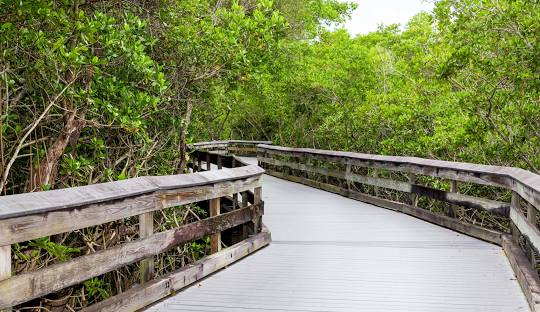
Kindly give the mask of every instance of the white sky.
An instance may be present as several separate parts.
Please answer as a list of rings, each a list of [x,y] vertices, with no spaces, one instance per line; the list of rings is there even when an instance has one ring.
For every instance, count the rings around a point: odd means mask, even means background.
[[[366,34],[377,29],[378,24],[383,24],[387,25],[396,23],[404,25],[416,14],[423,11],[431,11],[434,6],[434,0],[348,0],[348,2],[353,2],[358,5],[357,9],[353,12],[351,20],[347,21],[344,26],[352,35],[361,34]]]

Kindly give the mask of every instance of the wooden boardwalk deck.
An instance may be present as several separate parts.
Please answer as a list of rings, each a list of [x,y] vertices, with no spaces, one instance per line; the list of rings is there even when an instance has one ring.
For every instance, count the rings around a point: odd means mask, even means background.
[[[265,176],[263,191],[265,206],[264,221],[272,233],[273,241],[270,246],[199,282],[182,292],[150,307],[148,311],[392,311],[529,311],[528,304],[500,247],[430,224],[406,215],[387,210],[303,185]]]

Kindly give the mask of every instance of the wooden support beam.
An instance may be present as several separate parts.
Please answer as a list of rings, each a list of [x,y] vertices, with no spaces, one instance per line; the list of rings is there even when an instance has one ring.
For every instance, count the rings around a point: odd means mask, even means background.
[[[217,232],[211,235],[211,240],[210,244],[212,254],[219,252],[221,249],[221,232]],[[210,217],[214,217],[220,215],[220,198],[210,199]]]
[[[448,216],[452,218],[456,218],[458,206],[454,205],[455,204],[450,204],[448,212]],[[454,180],[451,180],[450,191],[450,192],[454,193],[458,193],[458,182]]]
[[[530,225],[534,227],[536,227],[536,216],[537,212],[535,207],[528,203],[527,204],[527,221],[529,221]],[[536,258],[534,248],[530,247],[532,248],[529,248],[529,255],[531,264],[534,269],[536,266]]]
[[[218,169],[222,169],[223,168],[222,161],[222,157],[221,155],[217,155],[217,163]]]
[[[139,236],[141,239],[144,238],[149,237],[153,235],[153,212],[149,212],[139,215]],[[140,261],[140,282],[141,284],[153,279],[154,271],[154,258],[153,256]]]
[[[376,180],[379,176],[379,169],[378,171],[375,167],[372,172],[372,178],[373,176]],[[379,197],[380,195],[380,190],[378,186],[374,186],[374,190],[375,196]]]
[[[209,171],[211,170],[211,157],[210,153],[207,152],[206,155],[206,170]]]
[[[514,210],[519,211],[520,209],[520,203],[521,199],[518,193],[514,191],[512,192],[511,203],[511,209]],[[519,229],[517,227],[514,220],[511,220],[510,225],[511,232],[513,241],[516,243],[518,243],[520,235]]]
[[[0,309],[13,306],[82,282],[89,279],[164,252],[182,244],[203,238],[207,235],[226,230],[254,219],[256,214],[263,214],[263,205],[248,207],[198,221],[173,229],[153,234],[149,237],[129,242],[49,266],[36,271],[22,273],[0,281]]]
[[[201,159],[200,155],[198,155],[197,160],[197,171],[202,171],[202,157]]]
[[[260,204],[262,201],[262,187],[256,187],[254,190],[254,204]],[[259,233],[261,224],[261,216],[256,216],[256,217],[253,222],[254,226],[254,229],[253,234],[255,234]]]
[[[11,247],[12,246],[9,245],[5,246],[1,246],[0,249],[0,281],[3,280],[7,279],[11,277]],[[7,308],[1,309],[0,307],[0,312],[7,312],[11,311],[11,308]]]
[[[242,201],[241,203],[241,207],[244,208],[248,206],[249,204],[249,195],[247,191],[243,191],[245,192],[241,192]],[[244,239],[248,238],[249,232],[248,224],[243,224],[242,229],[242,235],[243,239]]]
[[[238,193],[234,193],[233,196],[233,210],[237,209],[239,206],[238,197]]]
[[[91,306],[83,309],[82,312],[106,312],[129,311],[137,311],[173,293],[183,289],[201,279],[219,270],[256,251],[269,244],[271,240],[271,236],[269,232],[265,231],[264,232],[223,250],[218,253],[208,256],[196,262],[183,267],[176,271],[140,286],[141,287],[135,287],[123,293]]]
[[[410,200],[410,204],[415,207],[419,206],[418,205],[418,195],[414,193],[410,193],[409,196]],[[411,186],[416,184],[417,180],[417,176],[416,175],[412,173],[408,173],[408,179],[409,183]]]

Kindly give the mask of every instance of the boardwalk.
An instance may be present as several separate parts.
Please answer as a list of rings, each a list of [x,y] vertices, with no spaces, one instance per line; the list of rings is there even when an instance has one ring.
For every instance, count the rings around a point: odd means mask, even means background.
[[[442,228],[408,216],[295,183],[264,176],[265,223],[272,232],[273,241],[271,245],[179,293],[149,308],[148,311],[398,311],[529,311],[527,302],[500,247]]]

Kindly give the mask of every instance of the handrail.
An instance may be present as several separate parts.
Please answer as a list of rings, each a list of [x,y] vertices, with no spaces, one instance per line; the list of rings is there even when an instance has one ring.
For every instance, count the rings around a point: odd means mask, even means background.
[[[301,148],[294,148],[261,144],[256,147],[259,165],[265,169],[267,174],[312,186],[375,205],[405,213],[432,223],[503,246],[503,247],[533,311],[540,310],[540,280],[534,268],[536,261],[531,262],[540,249],[540,232],[537,226],[538,214],[540,207],[540,175],[518,168],[484,165],[409,157],[373,155],[360,153]],[[456,210],[458,206],[481,210],[498,215],[511,223],[512,237],[502,232],[456,219]],[[457,182],[463,182],[497,187],[512,191],[512,202],[508,203],[459,193]],[[445,216],[419,207],[419,197],[426,197],[450,204]],[[451,182],[451,190],[447,191],[422,185],[417,180],[419,175],[445,179]],[[410,194],[406,200],[393,200],[380,195],[381,189]],[[380,177],[381,171],[402,173],[407,177],[406,181]]]
[[[106,183],[48,191],[5,196],[0,196],[0,310],[11,307],[76,284],[133,263],[140,262],[140,273],[142,285],[92,306],[85,310],[127,310],[132,311],[143,307],[208,275],[261,248],[270,242],[270,234],[261,224],[263,205],[261,194],[263,169],[255,165],[247,165],[234,156],[228,156],[234,160],[234,166],[217,170],[178,175],[142,177]],[[98,251],[33,271],[11,276],[11,245],[42,237],[63,233],[127,218],[139,215],[139,239]],[[211,234],[211,255],[193,264],[157,279],[153,279],[153,257],[177,246],[202,238]],[[153,232],[153,213],[159,210],[199,202],[206,202],[209,210],[209,218],[161,232]],[[244,228],[241,242],[221,250],[221,232],[239,226]],[[221,202],[228,201],[231,196],[237,200],[240,194],[243,201],[234,203],[232,210],[224,212]]]

